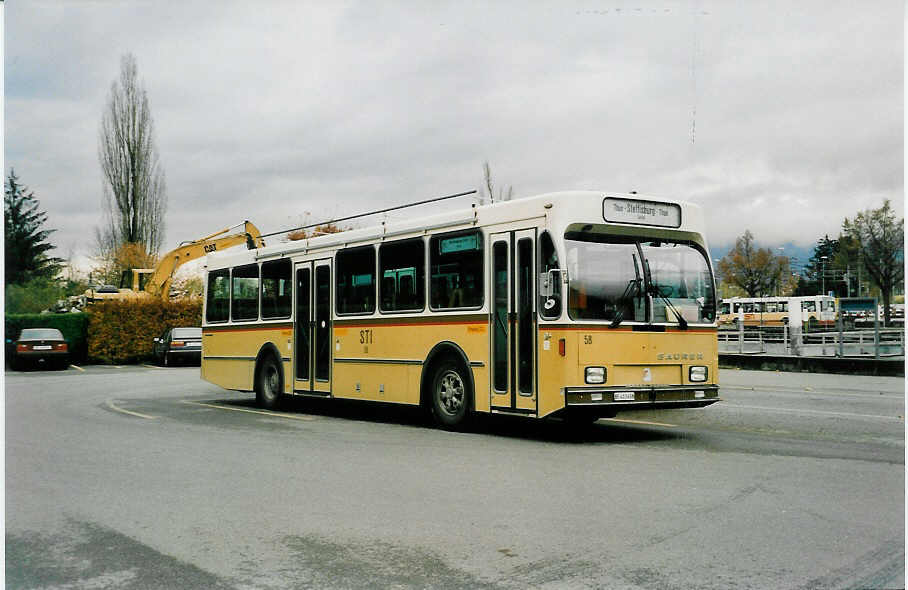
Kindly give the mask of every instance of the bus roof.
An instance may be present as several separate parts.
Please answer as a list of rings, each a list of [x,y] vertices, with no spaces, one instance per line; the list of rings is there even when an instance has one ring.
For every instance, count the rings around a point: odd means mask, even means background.
[[[391,220],[366,227],[294,241],[278,243],[254,250],[233,249],[209,254],[205,265],[210,269],[251,263],[263,259],[275,258],[290,254],[335,249],[378,242],[390,238],[416,237],[434,230],[453,231],[480,226],[502,226],[523,222],[528,226],[543,226],[555,235],[561,235],[568,230],[616,233],[657,238],[679,237],[699,242],[707,252],[702,211],[698,205],[688,202],[645,195],[596,191],[568,191],[550,193],[480,206],[474,205],[443,213],[408,219]],[[630,218],[639,211],[638,217],[650,223],[637,223]]]

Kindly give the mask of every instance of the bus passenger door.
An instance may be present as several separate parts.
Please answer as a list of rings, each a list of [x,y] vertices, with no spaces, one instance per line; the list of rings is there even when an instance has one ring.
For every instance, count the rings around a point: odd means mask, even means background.
[[[314,325],[312,299],[312,264],[308,262],[295,264],[295,281],[296,293],[294,335],[294,391],[307,392],[312,391],[312,355],[313,329]]]
[[[331,364],[333,348],[333,335],[331,315],[332,287],[331,259],[315,261],[314,270],[313,303],[314,310],[313,371],[314,379],[312,391],[328,395],[331,391]]]
[[[491,347],[491,397],[490,404],[492,408],[508,409],[512,407],[512,390],[510,386],[510,364],[508,360],[510,345],[510,335],[512,331],[510,294],[510,233],[491,235],[491,287],[490,332],[492,336]]]
[[[294,373],[294,391],[298,392],[326,394],[330,393],[331,327],[330,308],[331,281],[330,260],[323,261],[298,263],[295,268],[296,302]]]
[[[491,407],[520,412],[537,412],[536,384],[535,243],[535,229],[495,234],[491,236],[491,253],[492,281],[490,331],[492,335],[491,359],[492,369]]]

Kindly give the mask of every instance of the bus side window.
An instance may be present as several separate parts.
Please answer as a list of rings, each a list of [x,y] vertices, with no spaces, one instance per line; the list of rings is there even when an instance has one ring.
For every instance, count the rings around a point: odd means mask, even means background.
[[[206,307],[206,318],[208,322],[220,322],[227,321],[229,317],[230,288],[229,290],[230,274],[229,269],[222,269],[208,273]]]
[[[562,308],[561,285],[561,273],[550,273],[549,277],[551,281],[552,291],[551,297],[547,298],[540,296],[539,307],[541,315],[545,318],[550,319],[556,319],[560,317]],[[548,273],[549,270],[560,268],[557,253],[550,235],[548,232],[543,232],[540,236],[539,243],[540,247],[539,264],[539,274]]]
[[[291,316],[292,296],[290,285],[292,270],[292,263],[290,259],[281,259],[262,263],[262,318],[287,318]]]
[[[237,267],[233,270],[231,304],[231,316],[233,320],[251,320],[258,319],[259,311],[258,307],[259,301],[259,264],[254,264]]]
[[[483,275],[484,255],[482,234],[478,230],[433,236],[430,240],[430,252],[431,299],[433,309],[479,308],[483,303]]]
[[[375,248],[371,246],[366,246],[339,251],[336,256],[336,310],[338,314],[354,314],[371,313],[375,311]]]
[[[380,274],[383,278],[381,285],[381,311],[418,311],[424,309],[425,293],[425,245],[422,239],[383,243],[379,249],[379,258]]]

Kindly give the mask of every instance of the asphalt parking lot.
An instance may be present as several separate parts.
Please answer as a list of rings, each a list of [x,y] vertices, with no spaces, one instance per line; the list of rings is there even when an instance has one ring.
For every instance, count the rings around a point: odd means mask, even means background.
[[[486,418],[463,434],[436,430],[417,409],[296,399],[277,413],[258,409],[251,394],[227,392],[200,380],[198,367],[164,368],[149,365],[6,373],[6,581],[9,588],[349,588],[353,587],[444,588],[797,588],[904,587],[904,383],[902,379],[722,371],[724,402],[706,409],[622,415],[579,432],[556,423]]]

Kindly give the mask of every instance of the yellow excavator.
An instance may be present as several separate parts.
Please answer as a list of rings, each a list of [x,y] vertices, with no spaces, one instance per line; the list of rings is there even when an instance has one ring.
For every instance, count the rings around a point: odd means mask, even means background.
[[[171,282],[177,269],[185,263],[202,257],[210,253],[243,244],[250,250],[265,246],[259,230],[248,220],[240,224],[229,227],[197,240],[184,242],[163,256],[154,268],[135,268],[122,272],[120,288],[105,287],[87,290],[85,295],[88,302],[151,297],[156,297],[168,301]],[[228,233],[242,226],[242,231]]]

